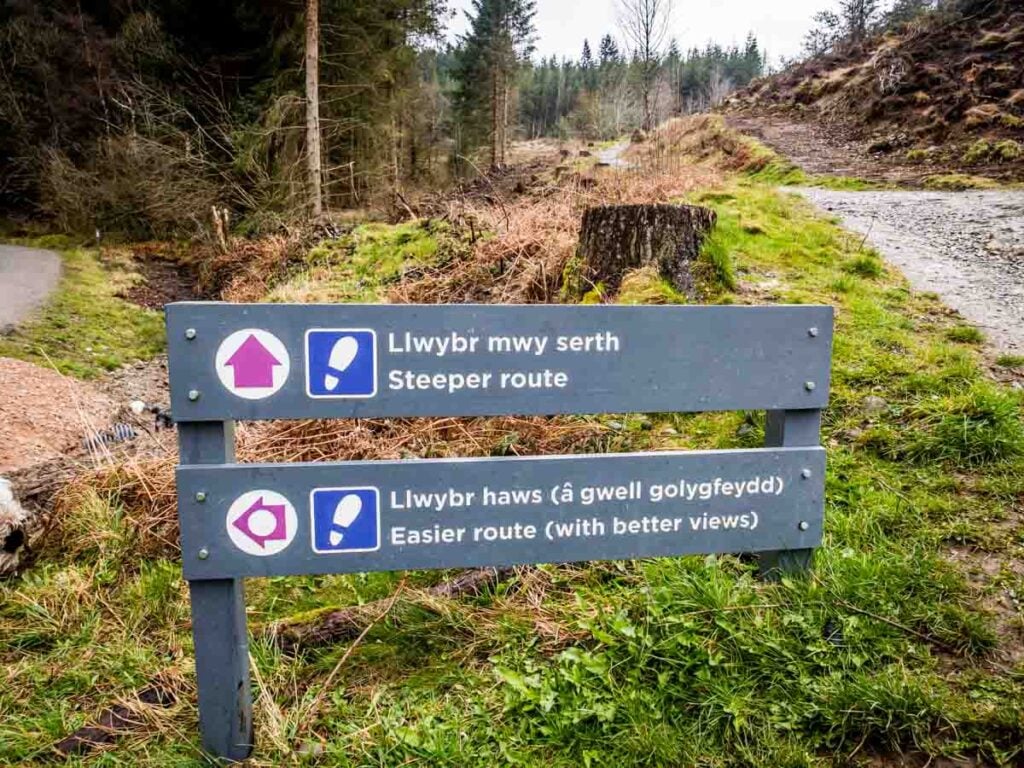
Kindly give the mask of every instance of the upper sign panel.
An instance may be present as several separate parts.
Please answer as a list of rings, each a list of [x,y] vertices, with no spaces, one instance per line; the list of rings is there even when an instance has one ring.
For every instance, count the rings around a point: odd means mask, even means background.
[[[167,307],[172,409],[177,421],[198,421],[364,417],[691,411],[822,408],[827,404],[833,318],[832,307],[808,306],[743,307],[495,306],[234,305],[215,303],[180,303]]]

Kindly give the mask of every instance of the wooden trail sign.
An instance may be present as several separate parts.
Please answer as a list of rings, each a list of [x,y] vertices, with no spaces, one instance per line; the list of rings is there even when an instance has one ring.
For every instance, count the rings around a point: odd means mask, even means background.
[[[252,750],[252,718],[242,579],[252,577],[565,562],[706,553],[757,552],[767,571],[806,569],[822,537],[825,456],[820,444],[820,412],[828,399],[833,319],[831,307],[712,307],[231,305],[185,302],[167,307],[172,408],[180,429],[179,505],[183,566],[191,591],[201,725],[205,749],[220,757],[243,760]],[[766,445],[763,449],[549,457],[250,465],[234,464],[234,420],[700,411],[767,410]]]

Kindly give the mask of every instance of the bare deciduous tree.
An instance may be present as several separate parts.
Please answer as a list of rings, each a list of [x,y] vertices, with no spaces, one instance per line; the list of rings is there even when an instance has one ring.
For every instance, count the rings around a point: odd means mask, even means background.
[[[708,97],[711,107],[718,107],[734,89],[733,83],[725,74],[720,66],[715,66],[712,70],[709,81],[708,90]]]
[[[643,110],[643,128],[650,131],[654,126],[656,110],[656,97],[655,88],[661,57],[661,50],[667,38],[674,0],[618,0],[619,12],[619,23],[633,59],[639,64],[639,87]]]

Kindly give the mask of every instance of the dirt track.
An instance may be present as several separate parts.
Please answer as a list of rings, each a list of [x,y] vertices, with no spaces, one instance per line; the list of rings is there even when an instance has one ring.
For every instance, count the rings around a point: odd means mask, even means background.
[[[845,227],[860,233],[892,263],[899,267],[917,290],[937,292],[946,303],[983,330],[994,347],[1016,354],[1024,354],[1024,190],[956,192],[887,191],[845,192],[808,188],[799,191],[822,209],[840,217]]]
[[[926,177],[939,173],[941,169],[926,166],[899,164],[893,155],[885,156],[870,153],[865,144],[844,139],[836,129],[809,122],[803,122],[779,116],[750,116],[730,115],[727,119],[728,125],[735,130],[755,138],[790,160],[808,174],[847,177],[908,186],[921,186]]]

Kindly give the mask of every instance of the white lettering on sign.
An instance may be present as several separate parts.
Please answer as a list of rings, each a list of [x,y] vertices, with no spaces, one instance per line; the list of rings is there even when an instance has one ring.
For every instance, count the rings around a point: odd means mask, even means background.
[[[610,332],[585,336],[559,336],[556,341],[555,349],[560,352],[595,352],[604,353],[621,351],[621,345],[618,337]]]
[[[488,339],[488,352],[503,354],[512,353],[533,354],[537,356],[543,355],[547,347],[549,340],[547,336],[493,336]]]
[[[466,533],[466,528],[453,528],[436,525],[428,528],[393,527],[390,532],[389,539],[391,544],[398,547],[428,545],[463,543]]]
[[[402,493],[392,491],[390,495],[391,508],[396,510],[411,509],[425,509],[439,512],[453,508],[462,508],[472,505],[477,494],[473,492],[464,493],[454,489],[448,489],[442,493],[430,492],[420,493],[407,490]]]
[[[441,357],[453,354],[475,353],[480,342],[479,337],[465,336],[455,332],[445,336],[421,336],[406,332],[402,334],[388,333],[388,351],[393,354],[420,354]]]
[[[455,332],[444,335],[422,335],[406,331],[387,333],[387,351],[393,355],[417,355],[440,358],[469,354],[520,355],[539,357],[555,352],[569,354],[616,353],[621,351],[622,345],[618,336],[608,331],[585,335],[552,337],[547,335],[494,335],[483,337]],[[388,389],[393,392],[413,392],[422,391],[453,395],[470,391],[493,390],[513,391],[566,389],[571,382],[568,372],[553,369],[529,370],[426,372],[397,368],[388,372]]]
[[[390,508],[395,511],[417,510],[435,514],[470,508],[521,509],[546,505],[553,510],[562,507],[597,507],[608,504],[619,506],[648,503],[669,505],[675,511],[680,504],[698,504],[722,497],[737,499],[759,496],[779,496],[787,485],[780,475],[727,478],[717,477],[704,481],[677,480],[646,485],[641,479],[617,484],[574,487],[572,482],[562,482],[550,488],[496,488],[485,486],[477,490],[449,488],[439,490],[419,491],[413,489],[395,490],[389,493]],[[541,536],[550,541],[587,538],[700,534],[722,531],[753,531],[759,527],[759,514],[754,510],[717,515],[704,510],[692,514],[652,515],[630,518],[617,516],[550,519],[541,528],[535,521],[508,519],[470,528],[436,525],[420,528],[397,526],[390,528],[389,541],[398,547],[535,540]]]
[[[742,498],[746,496],[761,495],[781,495],[786,487],[782,477],[756,477],[754,478],[725,480],[721,478],[703,482],[690,482],[683,480],[663,485],[654,484],[650,488],[649,501],[659,503],[665,500],[705,501],[718,497]]]
[[[569,353],[616,353],[622,351],[622,344],[618,336],[608,331],[585,335],[559,336],[554,339],[547,335],[494,335],[483,338],[477,336],[455,332],[444,335],[421,335],[406,331],[398,333],[392,332],[388,334],[388,352],[397,355],[423,355],[442,358],[454,355],[484,352],[503,355],[518,354],[541,356],[550,351]]]

